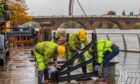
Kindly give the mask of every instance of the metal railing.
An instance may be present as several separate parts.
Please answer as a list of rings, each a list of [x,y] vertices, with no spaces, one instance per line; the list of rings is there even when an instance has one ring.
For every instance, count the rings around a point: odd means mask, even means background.
[[[130,52],[140,52],[140,33],[99,33],[96,35],[106,35],[107,40],[111,40],[111,36],[112,35],[122,35],[119,37],[117,38],[122,38],[123,46],[124,49],[120,49],[120,50]],[[128,44],[127,40],[126,38],[129,34],[129,36],[132,35],[136,37],[137,37],[137,39],[135,38],[136,39],[132,39],[130,38],[129,42],[130,40],[134,43],[131,44]],[[131,46],[133,46],[133,44],[138,45],[135,47],[139,48],[134,50],[133,48],[133,50],[128,48],[128,45]],[[119,40],[118,39],[114,40],[119,42]],[[133,41],[133,40],[137,40],[138,42]],[[112,38],[116,38],[114,37],[112,37]]]

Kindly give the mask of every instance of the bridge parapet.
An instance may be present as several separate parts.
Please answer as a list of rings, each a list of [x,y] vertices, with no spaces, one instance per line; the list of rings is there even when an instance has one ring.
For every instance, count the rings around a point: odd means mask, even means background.
[[[100,16],[96,15],[90,15],[86,16],[82,15],[68,16],[64,15],[60,16],[56,16],[55,15],[51,16],[31,16],[34,18],[49,18],[47,19],[56,18],[61,18],[59,19],[66,18],[71,18],[69,19],[74,18],[84,18],[82,19],[89,18],[124,18],[128,19],[129,18],[133,19],[138,18],[140,19],[140,16],[125,16],[117,15],[119,16],[111,15],[98,15]]]

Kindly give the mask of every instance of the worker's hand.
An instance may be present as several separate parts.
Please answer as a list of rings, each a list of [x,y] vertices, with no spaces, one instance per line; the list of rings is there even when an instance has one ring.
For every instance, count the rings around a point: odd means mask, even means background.
[[[94,68],[95,71],[97,71],[101,65],[100,63],[96,63],[95,67]]]
[[[52,74],[53,71],[49,70],[48,69],[48,74]]]
[[[95,65],[94,70],[97,71],[98,71],[99,65]]]

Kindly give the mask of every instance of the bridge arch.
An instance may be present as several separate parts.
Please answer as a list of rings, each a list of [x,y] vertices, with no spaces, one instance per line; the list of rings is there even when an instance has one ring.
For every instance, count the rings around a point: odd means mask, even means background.
[[[41,28],[41,26],[39,22],[31,21],[32,22],[27,22],[21,25],[23,28],[30,28],[28,27],[35,28]]]
[[[127,24],[128,23],[124,21],[120,21],[110,20],[102,20],[104,21],[99,21],[97,26],[96,24],[97,29],[98,28],[115,28],[122,29],[126,28]]]
[[[92,28],[88,21],[76,20],[62,20],[60,21],[53,21],[52,24],[51,29],[57,29],[57,28],[62,26],[63,24],[67,23],[71,24],[69,23],[72,23],[80,25],[80,28],[89,29],[91,29]],[[68,28],[69,28],[69,27],[68,26]]]

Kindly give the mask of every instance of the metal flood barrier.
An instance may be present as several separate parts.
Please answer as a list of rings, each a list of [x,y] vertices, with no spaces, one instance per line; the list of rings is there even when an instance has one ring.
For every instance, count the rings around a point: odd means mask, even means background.
[[[55,81],[57,82],[66,81],[77,79],[82,78],[84,79],[85,78],[93,77],[97,77],[94,72],[92,72],[85,74],[80,74],[70,75],[71,72],[80,68],[85,65],[92,63],[93,68],[95,65],[95,60],[97,57],[97,53],[96,49],[97,50],[96,48],[97,38],[96,34],[92,33],[89,33],[92,35],[92,39],[90,44],[84,47],[81,51],[82,52],[77,52],[76,55],[73,56],[70,60],[63,62],[59,61],[58,64],[60,63],[63,64],[60,70],[58,70],[56,74],[57,76],[57,78],[52,78],[48,79],[52,82]],[[91,48],[95,50],[92,55],[93,55],[93,58],[88,60],[81,64],[79,64],[75,66],[72,67],[70,66],[73,61],[74,61],[81,55],[89,49],[90,48]],[[109,78],[108,84],[112,84],[115,83],[115,65],[119,62],[117,61],[111,61],[109,64],[110,68],[109,66],[108,80]],[[57,40],[55,38],[55,32],[53,32],[53,36],[51,37],[53,41]],[[67,38],[69,35],[70,34],[67,34]]]

